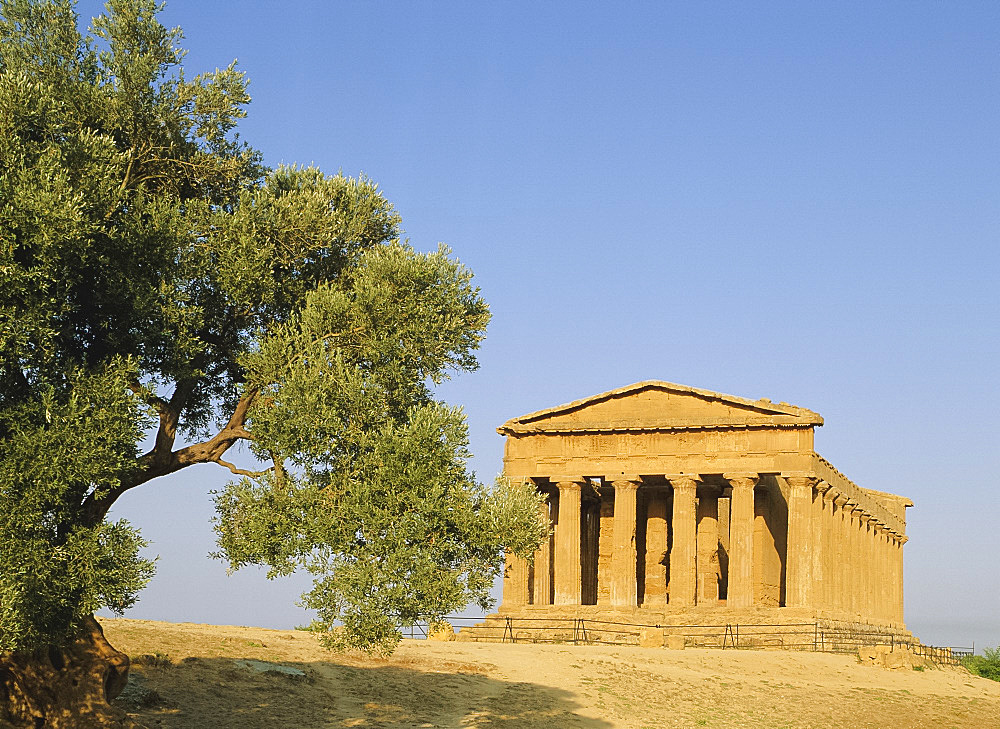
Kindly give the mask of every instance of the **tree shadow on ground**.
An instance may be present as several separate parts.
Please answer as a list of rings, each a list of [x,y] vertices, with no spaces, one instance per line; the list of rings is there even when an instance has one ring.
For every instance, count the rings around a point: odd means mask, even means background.
[[[322,727],[374,727],[389,729],[416,727],[440,727],[506,729],[527,729],[557,727],[604,729],[612,726],[608,722],[576,714],[581,707],[577,696],[568,691],[530,683],[513,682],[490,677],[482,665],[450,663],[431,671],[396,665],[355,666],[332,662],[282,662],[278,665],[297,668],[306,675],[299,677],[255,672],[239,667],[233,658],[189,658],[177,663],[135,667],[130,689],[118,703],[142,726],[159,729],[287,729]]]

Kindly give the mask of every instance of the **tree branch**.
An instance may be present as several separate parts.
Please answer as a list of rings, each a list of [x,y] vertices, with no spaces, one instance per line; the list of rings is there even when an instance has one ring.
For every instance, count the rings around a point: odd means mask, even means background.
[[[147,388],[144,387],[136,380],[129,383],[129,388],[132,392],[140,397],[148,404],[156,409],[158,413],[162,414],[168,403]]]
[[[118,486],[102,493],[92,492],[82,504],[85,524],[94,525],[103,520],[110,508],[122,494],[155,478],[173,473],[194,464],[215,462],[232,470],[236,467],[221,460],[228,449],[238,441],[252,439],[252,435],[244,426],[251,407],[259,391],[256,387],[248,389],[239,400],[227,424],[212,439],[184,447],[176,451],[171,451],[176,431],[177,421],[184,403],[193,390],[197,380],[189,380],[179,384],[167,406],[167,413],[161,413],[159,430],[154,448],[139,458],[135,475]],[[241,475],[253,475],[253,472],[245,472]]]
[[[176,433],[180,415],[197,384],[197,378],[188,378],[179,381],[169,401],[164,402],[161,398],[156,398],[165,404],[159,411],[159,427],[156,435],[154,448],[147,455],[151,456],[154,461],[168,461],[176,438]]]
[[[217,458],[213,461],[227,468],[233,473],[237,475],[241,475],[256,478],[262,476],[268,472],[274,470],[273,468],[266,469],[262,471],[253,471],[239,468],[233,463],[226,461],[221,458]]]

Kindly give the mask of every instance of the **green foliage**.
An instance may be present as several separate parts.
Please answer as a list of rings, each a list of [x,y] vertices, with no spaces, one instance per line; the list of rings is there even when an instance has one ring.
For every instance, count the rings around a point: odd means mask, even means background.
[[[996,681],[1000,681],[1000,646],[993,648],[985,648],[982,655],[974,655],[962,658],[962,664],[973,674]]]
[[[434,400],[432,388],[455,370],[473,370],[490,313],[467,271],[445,248],[423,255],[399,240],[400,218],[373,182],[293,166],[268,171],[234,131],[249,99],[245,77],[233,66],[187,79],[181,66],[180,31],[160,25],[155,0],[111,0],[86,37],[80,35],[72,0],[0,0],[0,651],[64,640],[86,614],[103,605],[122,610],[134,601],[153,566],[137,556],[143,541],[127,524],[106,522],[109,506],[130,489],[195,463],[216,462],[244,476],[217,496],[220,554],[234,565],[264,564],[276,575],[304,567],[316,574],[315,588],[304,597],[326,632],[342,621],[335,643],[391,648],[401,625],[442,615],[475,599],[484,605],[505,548],[528,556],[541,537],[536,495],[521,486],[482,487],[467,470],[467,440],[463,413]],[[261,473],[242,471],[221,457],[242,440],[263,463]],[[155,446],[141,454],[137,444],[155,426]]]
[[[136,443],[148,419],[125,386],[134,371],[127,364],[114,360],[101,374],[71,374],[67,398],[60,398],[51,387],[34,403],[0,411],[0,427],[7,431],[0,448],[0,651],[31,647],[68,636],[79,627],[82,619],[104,605],[120,611],[130,606],[152,573],[152,563],[137,556],[144,543],[126,522],[84,524],[78,519],[80,504],[90,495],[100,496],[136,467]]]

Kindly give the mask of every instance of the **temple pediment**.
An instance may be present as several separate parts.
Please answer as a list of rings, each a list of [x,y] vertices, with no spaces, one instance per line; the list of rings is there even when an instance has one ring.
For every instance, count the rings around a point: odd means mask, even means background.
[[[500,434],[556,432],[561,433],[716,429],[758,427],[810,427],[822,425],[823,419],[813,411],[784,403],[772,403],[767,400],[753,400],[661,381],[645,381],[555,407],[513,418],[498,428]]]

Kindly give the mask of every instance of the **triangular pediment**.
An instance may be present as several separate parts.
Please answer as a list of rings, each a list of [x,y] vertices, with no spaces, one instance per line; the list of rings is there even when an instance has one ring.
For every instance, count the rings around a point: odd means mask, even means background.
[[[737,427],[805,427],[822,425],[822,419],[816,412],[784,403],[776,404],[764,399],[752,400],[661,381],[645,381],[555,407],[511,419],[497,430],[502,434],[537,432],[583,432],[694,429]]]

